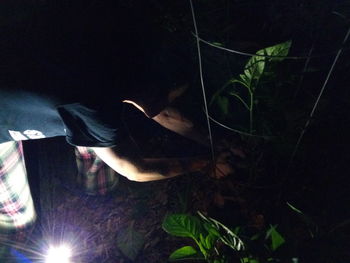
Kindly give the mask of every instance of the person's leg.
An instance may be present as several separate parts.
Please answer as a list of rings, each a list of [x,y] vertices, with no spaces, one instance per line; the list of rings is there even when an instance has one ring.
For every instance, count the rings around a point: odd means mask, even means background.
[[[9,230],[13,230],[22,229],[34,223],[36,215],[27,179],[22,143],[20,142],[8,142],[0,144],[0,229]]]
[[[97,156],[96,156],[95,152],[87,147],[79,147],[81,146],[75,148],[76,161],[78,170],[78,183],[83,186],[86,193],[90,195],[105,195],[114,190],[117,185],[119,181],[119,177],[117,173],[107,165]]]

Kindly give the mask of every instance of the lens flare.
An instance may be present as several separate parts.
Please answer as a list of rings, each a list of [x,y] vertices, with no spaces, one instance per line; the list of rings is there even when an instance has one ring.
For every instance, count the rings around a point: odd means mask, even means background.
[[[45,263],[71,263],[70,259],[71,257],[71,249],[66,245],[61,245],[59,246],[51,246],[48,250]]]

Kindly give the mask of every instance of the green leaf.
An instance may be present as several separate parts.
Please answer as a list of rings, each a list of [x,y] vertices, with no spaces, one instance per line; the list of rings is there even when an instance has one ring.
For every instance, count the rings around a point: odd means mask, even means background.
[[[283,61],[284,57],[288,55],[291,44],[291,40],[283,43],[262,49],[256,52],[257,56],[251,57],[245,66],[244,73],[240,75],[240,79],[245,85],[249,90],[251,92],[253,92],[257,86],[260,79],[263,76],[267,63],[272,62]],[[264,56],[277,56],[273,58],[267,57]]]
[[[220,235],[220,234],[216,228],[212,226],[213,225],[207,222],[204,222],[203,227],[204,225],[205,230],[209,233],[217,237],[221,236]]]
[[[205,248],[207,248],[206,245],[206,241],[202,233],[200,233],[199,236],[200,237],[199,240],[202,245],[204,245]]]
[[[285,243],[285,240],[281,234],[276,230],[276,226],[270,226],[270,229],[267,231],[266,238],[271,238],[271,247],[272,251],[274,251],[278,249],[281,245]]]
[[[208,234],[205,240],[206,245],[207,249],[209,249],[213,248],[213,247],[216,242],[218,238],[214,235],[212,234]]]
[[[198,210],[198,214],[205,222],[210,224],[213,229],[214,227],[219,234],[218,239],[228,246],[234,250],[239,251],[243,249],[244,249],[244,244],[242,240],[229,228],[215,219],[205,216],[201,213]]]
[[[287,205],[294,211],[300,214],[303,214],[302,211],[298,209],[289,203],[287,201]]]
[[[204,257],[196,251],[192,246],[185,246],[176,250],[169,256],[169,260],[172,261],[187,259],[200,259]]]
[[[217,46],[223,46],[223,44],[219,42],[213,42],[211,43]]]
[[[133,261],[135,260],[138,254],[141,250],[143,247],[145,240],[144,241],[144,236],[140,233],[134,230],[133,224],[131,224],[127,229],[123,229],[118,233],[117,240],[117,246],[126,257]]]
[[[173,215],[168,215],[164,220],[162,226],[165,231],[170,234],[175,236],[184,237],[190,237],[196,240],[197,239],[199,238],[199,234],[201,229],[199,219],[193,216],[188,215],[184,214],[171,214]]]
[[[291,41],[287,41],[270,47],[265,48],[255,53],[259,55],[272,56],[276,56],[272,58],[266,58],[270,61],[281,61],[285,59],[284,57],[288,55],[291,45],[292,42]]]
[[[243,263],[259,263],[259,261],[253,258],[249,257],[246,257],[242,259],[243,261]]]
[[[240,79],[248,89],[250,93],[252,93],[256,87],[260,78],[262,75],[265,68],[265,64],[266,58],[258,56],[254,56],[249,59],[249,60],[245,67],[244,72],[243,74],[240,74]]]

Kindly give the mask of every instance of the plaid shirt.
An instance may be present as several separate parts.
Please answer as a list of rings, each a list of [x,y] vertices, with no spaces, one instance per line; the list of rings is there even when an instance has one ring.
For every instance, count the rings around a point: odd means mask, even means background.
[[[95,153],[92,149],[85,147],[78,146],[75,150],[76,160],[78,171],[78,183],[84,187],[86,193],[92,195],[104,195],[113,190],[117,185],[119,181],[119,177],[117,173],[111,168],[102,161]]]
[[[13,141],[0,144],[0,228],[7,230],[24,228],[35,221],[36,215],[29,187],[27,180],[25,164],[23,156],[23,148],[21,142],[11,142]]]

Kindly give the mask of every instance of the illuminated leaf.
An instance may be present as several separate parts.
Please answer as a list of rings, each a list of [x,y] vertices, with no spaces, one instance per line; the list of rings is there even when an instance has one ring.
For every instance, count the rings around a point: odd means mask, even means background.
[[[209,233],[217,237],[221,236],[220,235],[220,234],[216,228],[212,226],[212,224],[206,222],[205,221],[203,225],[204,227],[207,231]]]
[[[191,237],[195,239],[199,239],[200,228],[200,224],[199,219],[193,216],[182,214],[174,214],[172,215],[168,215],[163,222],[162,226],[164,230],[170,234],[175,236],[186,237]]]
[[[176,250],[169,256],[169,260],[172,261],[188,259],[203,259],[203,256],[196,251],[192,246],[185,246]]]
[[[282,61],[286,55],[287,57],[291,44],[291,40],[283,43],[262,49],[256,52],[257,56],[252,56],[247,63],[244,70],[244,73],[239,75],[240,79],[249,90],[250,92],[254,92],[255,88],[256,88],[261,77],[263,76],[267,63],[276,61]]]
[[[218,237],[218,240],[222,241],[224,244],[228,246],[234,250],[239,251],[244,249],[244,245],[243,241],[239,238],[237,234],[236,234],[229,228],[215,219],[205,216],[201,213],[198,210],[198,215],[208,224],[210,224],[212,228],[215,228],[218,233],[220,233]],[[208,228],[208,227],[209,226],[205,227]]]
[[[211,249],[214,245],[218,238],[212,234],[210,234],[206,237],[205,241],[206,243],[206,247],[209,249]]]

